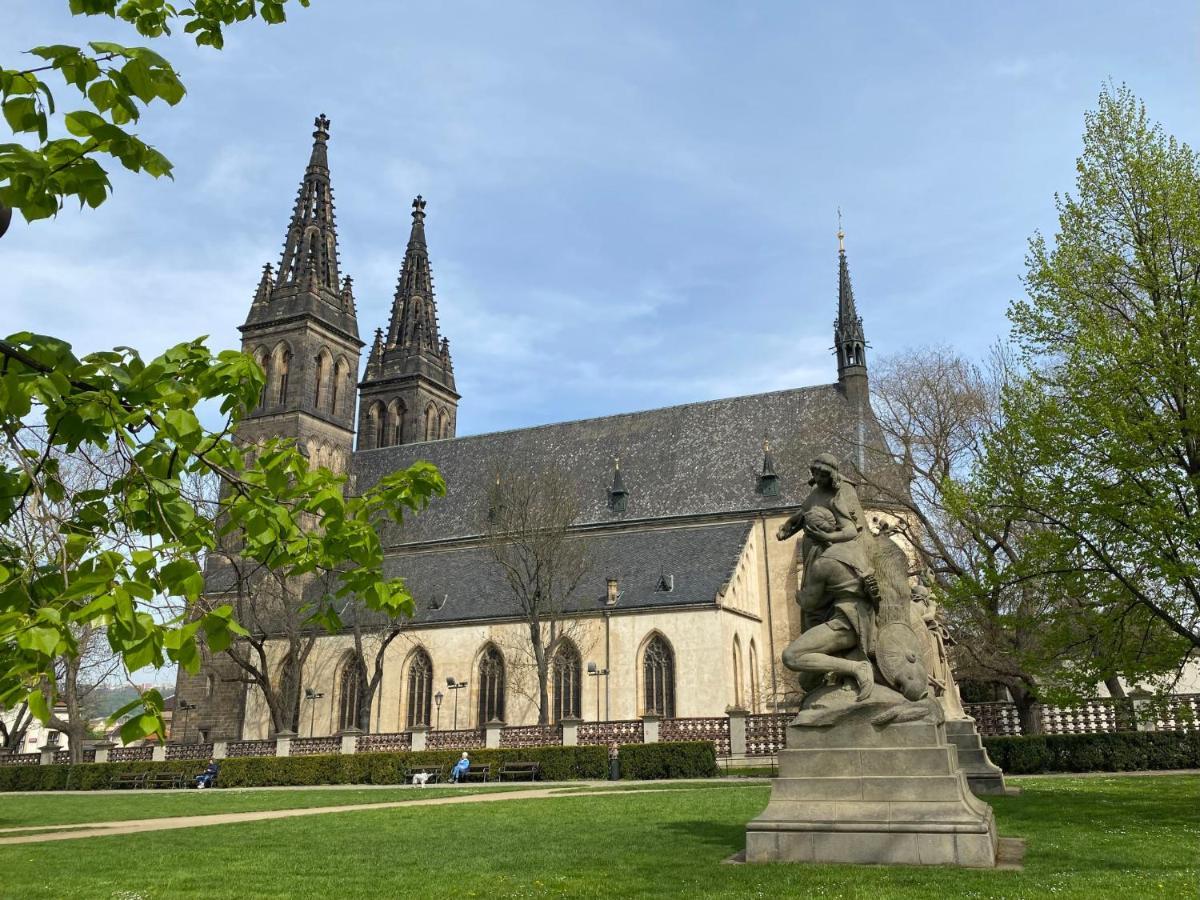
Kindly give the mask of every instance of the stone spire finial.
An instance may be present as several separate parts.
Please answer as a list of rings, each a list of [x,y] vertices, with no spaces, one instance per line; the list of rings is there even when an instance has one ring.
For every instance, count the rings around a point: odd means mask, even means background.
[[[327,139],[331,122],[324,113],[320,113],[314,121],[314,138],[323,139]]]
[[[340,290],[340,283],[333,198],[328,167],[327,150],[329,120],[322,114],[315,119],[314,141],[311,156],[299,189],[296,202],[287,233],[279,267],[279,284],[296,282],[305,290],[326,290],[336,296]]]
[[[834,349],[838,362],[838,380],[848,396],[853,395],[854,400],[863,400],[866,396],[867,367],[865,354],[866,344],[862,320],[857,312],[844,245],[844,235],[839,222],[838,285],[838,315],[834,323]]]

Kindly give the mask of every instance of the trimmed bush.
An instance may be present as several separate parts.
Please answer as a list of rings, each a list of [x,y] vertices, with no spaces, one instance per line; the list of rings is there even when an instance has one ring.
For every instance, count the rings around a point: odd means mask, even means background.
[[[639,780],[681,778],[705,778],[718,776],[715,748],[711,741],[692,742],[669,742],[622,745],[619,750],[621,778]]]
[[[236,757],[219,760],[218,788],[342,784],[401,784],[409,767],[440,766],[447,770],[460,757],[461,751],[383,752],[346,755],[318,755],[291,757]],[[116,775],[124,773],[182,772],[190,777],[201,772],[207,762],[198,760],[160,761],[129,761],[68,765],[0,767],[0,791],[100,790],[110,788]],[[599,746],[547,747],[518,749],[483,749],[470,751],[473,763],[491,765],[493,778],[505,761],[540,762],[543,780],[558,781],[605,778],[607,771],[607,749]]]
[[[1043,772],[1077,772],[1147,770],[1164,770],[1200,767],[1200,733],[1165,732],[1125,732],[1098,734],[1050,735],[984,738],[984,744],[993,762],[1008,774],[1031,774]]]

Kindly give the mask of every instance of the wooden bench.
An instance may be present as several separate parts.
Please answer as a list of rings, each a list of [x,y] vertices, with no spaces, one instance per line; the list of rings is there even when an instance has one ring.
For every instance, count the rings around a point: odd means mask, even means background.
[[[529,762],[513,761],[502,764],[498,774],[499,780],[503,781],[507,778],[514,780],[521,778],[527,778],[531,781],[537,781],[541,774],[541,767],[539,762]]]
[[[430,785],[444,781],[443,768],[439,766],[416,766],[405,769],[404,778],[405,783],[412,784],[414,775],[426,774],[429,776],[425,783]]]
[[[490,770],[490,765],[484,764],[481,765],[471,764],[462,777],[463,782],[477,781],[484,782],[488,781]]]
[[[167,787],[172,788],[181,788],[185,787],[187,777],[184,773],[176,772],[156,772],[150,777],[149,786],[153,788]]]
[[[109,784],[115,788],[129,788],[140,789],[145,787],[148,773],[143,772],[141,773],[120,773],[115,776]]]

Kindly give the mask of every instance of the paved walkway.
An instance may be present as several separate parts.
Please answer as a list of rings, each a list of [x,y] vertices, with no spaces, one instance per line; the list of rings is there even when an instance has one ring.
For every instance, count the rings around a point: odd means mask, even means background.
[[[406,807],[493,802],[507,800],[558,798],[634,793],[638,794],[685,789],[665,786],[636,789],[632,786],[646,782],[631,782],[618,788],[600,788],[605,782],[564,782],[537,788],[500,791],[486,791],[429,798],[333,806],[254,811],[116,821],[36,826],[19,826],[0,830],[0,832],[17,832],[16,836],[0,837],[0,846],[148,832],[355,811],[390,809]]]

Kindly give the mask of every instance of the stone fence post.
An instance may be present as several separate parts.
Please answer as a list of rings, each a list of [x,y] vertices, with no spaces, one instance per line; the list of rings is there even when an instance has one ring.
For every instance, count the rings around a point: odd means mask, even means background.
[[[59,748],[57,744],[46,744],[39,748],[40,756],[39,765],[52,765],[54,762],[54,757]]]
[[[213,760],[225,759],[227,756],[227,750],[228,742],[223,740],[213,741],[212,756]]]
[[[491,720],[485,724],[485,746],[488,748],[499,748],[500,744],[501,732],[504,727],[505,723],[498,720]]]
[[[105,741],[94,744],[95,754],[94,762],[99,763],[105,763],[109,762],[110,751],[116,746],[113,742]]]
[[[293,739],[297,736],[296,732],[288,731],[283,731],[276,734],[276,742],[275,753],[276,757],[287,757],[291,755],[291,744]]]
[[[564,718],[560,721],[562,733],[562,746],[578,746],[578,727],[582,720],[577,718],[570,717]]]
[[[746,738],[746,719],[749,714],[746,709],[731,707],[726,710],[729,721],[730,757],[745,757],[747,749]]]
[[[429,726],[421,724],[416,724],[409,729],[411,738],[410,745],[410,749],[414,752],[424,751],[427,747],[427,734],[429,730]]]
[[[340,732],[341,743],[340,750],[341,754],[346,755],[354,755],[357,751],[357,744],[358,738],[362,733],[361,729],[355,728],[349,728]]]
[[[156,742],[152,748],[152,760],[158,762],[166,761],[166,745],[161,742]]]
[[[662,716],[652,713],[642,716],[643,724],[643,743],[657,743],[660,739],[660,725]]]

